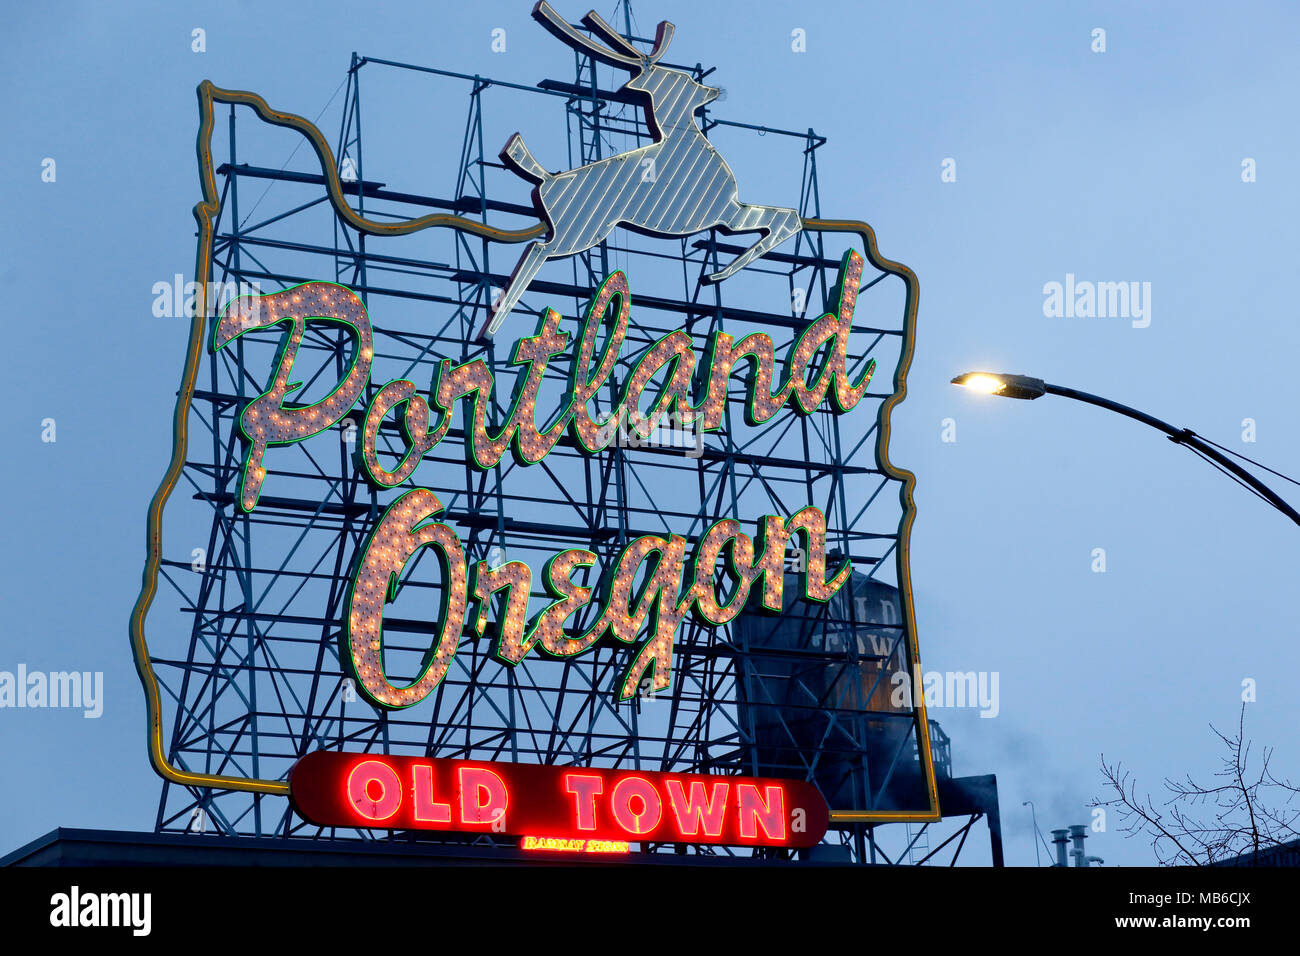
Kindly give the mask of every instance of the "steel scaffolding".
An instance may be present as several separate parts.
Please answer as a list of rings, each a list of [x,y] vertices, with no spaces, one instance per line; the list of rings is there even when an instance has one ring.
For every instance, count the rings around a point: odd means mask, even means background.
[[[827,513],[829,547],[852,560],[856,577],[900,588],[900,484],[877,461],[880,405],[895,393],[890,374],[903,358],[907,289],[898,274],[867,263],[855,323],[849,371],[857,376],[874,357],[880,370],[863,404],[850,414],[781,415],[761,427],[744,423],[742,382],[730,383],[726,428],[706,436],[663,427],[646,443],[620,442],[593,456],[566,439],[542,463],[525,468],[508,458],[485,472],[465,465],[460,418],[404,486],[373,488],[354,463],[364,401],[334,434],[268,451],[263,496],[251,514],[237,507],[240,410],[261,392],[280,338],[278,330],[246,334],[221,354],[206,350],[189,414],[191,439],[178,491],[168,509],[160,600],[148,656],[163,692],[167,760],[188,771],[279,780],[306,751],[327,749],[717,773],[758,773],[764,762],[755,705],[776,705],[792,724],[815,719],[825,732],[815,744],[790,731],[800,761],[786,771],[813,781],[829,761],[856,762],[851,811],[928,813],[930,804],[900,805],[889,781],[910,773],[924,782],[919,706],[882,702],[890,673],[910,673],[915,638],[906,616],[885,622],[851,599],[806,610],[802,636],[779,647],[754,641],[737,627],[708,628],[687,617],[677,631],[671,689],[619,705],[612,692],[630,650],[605,644],[569,662],[534,659],[512,669],[490,655],[491,637],[466,629],[450,673],[428,700],[407,712],[377,709],[354,690],[338,653],[344,600],[355,556],[387,503],[413,486],[437,493],[471,560],[519,559],[536,568],[557,549],[588,548],[606,565],[626,541],[641,534],[699,535],[718,517],[735,516],[751,530],[755,517],[816,504]],[[329,276],[365,301],[374,329],[375,366],[364,400],[393,378],[409,378],[425,390],[440,360],[487,359],[498,381],[493,411],[498,424],[508,412],[512,332],[489,344],[471,340],[509,276],[518,248],[458,230],[433,229],[406,237],[366,236],[333,213],[325,176],[303,152],[276,166],[290,140],[231,102],[213,144],[221,200],[210,251],[213,280],[271,291]],[[334,155],[345,198],[361,216],[394,223],[439,210],[513,229],[537,222],[525,188],[493,153],[508,131],[564,113],[569,169],[628,148],[652,136],[636,100],[584,54],[575,54],[573,78],[527,85],[352,54]],[[845,250],[863,245],[855,232],[807,231],[720,285],[700,281],[744,248],[715,231],[683,239],[650,238],[622,230],[589,251],[545,267],[516,310],[518,327],[549,305],[574,332],[602,279],[617,267],[629,274],[633,304],[628,336],[601,411],[617,404],[616,388],[651,342],[684,327],[700,352],[714,330],[769,332],[780,352],[829,302]],[[382,77],[466,106],[459,159],[447,193],[430,195],[387,188],[391,157],[363,150],[361,80]],[[310,839],[467,841],[457,835],[321,830],[298,819],[283,796],[163,783],[155,829]],[[416,560],[383,624],[394,682],[412,678],[432,632],[440,583],[434,562]],[[780,154],[798,180],[798,210],[806,220],[821,218],[816,159],[826,140],[815,134],[722,120],[704,110],[700,126],[729,152],[777,143],[795,147]],[[826,845],[860,863],[914,859],[921,829],[861,818],[835,823]],[[351,346],[343,333],[309,322],[299,352],[303,404],[342,376]],[[403,433],[391,418],[381,431],[381,454],[401,457]],[[567,371],[561,360],[547,373],[539,408],[558,395]],[[866,630],[886,644],[825,637]],[[598,610],[589,604],[573,622],[575,632],[589,626]],[[665,853],[727,853],[716,848],[649,847]],[[959,846],[985,810],[975,807],[959,831]],[[528,111],[496,109],[496,96],[530,104]],[[798,674],[835,674],[820,692]],[[885,832],[898,833],[904,850],[885,850]],[[713,71],[680,65],[700,82]],[[630,14],[624,7],[625,36],[635,43]],[[769,187],[741,179],[742,193]],[[472,842],[511,842],[488,834]],[[934,724],[930,739],[947,748]]]

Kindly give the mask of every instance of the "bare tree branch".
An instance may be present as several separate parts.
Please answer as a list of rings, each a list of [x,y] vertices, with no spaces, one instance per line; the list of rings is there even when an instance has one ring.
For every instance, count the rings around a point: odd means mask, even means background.
[[[1252,743],[1245,736],[1243,703],[1236,736],[1230,736],[1209,725],[1226,750],[1214,775],[1222,782],[1207,786],[1197,782],[1190,773],[1180,780],[1165,778],[1163,784],[1167,798],[1159,810],[1149,794],[1138,792],[1135,776],[1118,762],[1112,765],[1101,756],[1101,768],[1109,799],[1094,798],[1089,806],[1114,808],[1119,819],[1118,829],[1128,837],[1143,836],[1149,838],[1157,861],[1162,865],[1208,865],[1251,852],[1257,861],[1262,852],[1300,837],[1300,788],[1271,771],[1273,749],[1266,747],[1256,756],[1252,769]],[[1272,807],[1266,798],[1278,800]]]

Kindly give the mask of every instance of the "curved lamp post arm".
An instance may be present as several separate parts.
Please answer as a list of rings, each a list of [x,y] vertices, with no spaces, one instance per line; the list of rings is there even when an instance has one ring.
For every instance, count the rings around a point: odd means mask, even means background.
[[[954,378],[951,382],[985,393],[1026,400],[1036,399],[1045,394],[1052,394],[1104,408],[1143,423],[1166,434],[1171,441],[1191,448],[1222,467],[1245,484],[1295,523],[1300,526],[1300,513],[1255,476],[1188,429],[1176,427],[1162,420],[1126,405],[1089,393],[1047,383],[1041,379],[1023,375],[977,372],[969,372]]]
[[[1069,398],[1109,410],[1144,423],[1166,434],[1172,442],[1188,446],[1216,462],[1261,495],[1265,500],[1300,526],[1300,513],[1251,473],[1204,441],[1190,429],[1181,429],[1141,411],[1093,394],[1065,387],[1045,383],[1044,388],[1045,393]]]

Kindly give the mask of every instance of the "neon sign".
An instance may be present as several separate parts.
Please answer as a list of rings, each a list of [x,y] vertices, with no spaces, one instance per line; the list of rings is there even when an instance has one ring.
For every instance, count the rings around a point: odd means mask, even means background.
[[[727,635],[688,626],[726,627],[747,609],[779,612],[797,586],[808,600],[829,600],[849,579],[848,561],[827,559],[827,533],[858,562],[894,559],[904,608],[900,648],[917,669],[909,564],[914,476],[890,461],[891,412],[904,398],[914,342],[918,284],[910,269],[883,256],[867,223],[739,202],[735,178],[684,104],[714,98],[702,78],[662,66],[673,25],[660,24],[652,51],[643,54],[593,13],[584,18],[588,38],[540,3],[533,17],[567,45],[632,75],[621,91],[641,105],[649,133],[637,147],[592,167],[548,172],[515,134],[504,144],[503,167],[533,181],[536,219],[511,228],[450,212],[370,213],[349,199],[376,186],[345,173],[352,156],[336,156],[316,125],[249,92],[199,85],[196,299],[174,416],[172,455],[148,510],[144,575],[130,622],[132,648],[145,694],[149,755],[160,776],[183,787],[287,796],[286,768],[307,746],[351,746],[356,721],[384,724],[390,710],[419,704],[466,723],[465,755],[508,752],[469,738],[474,722],[457,703],[496,685],[543,685],[544,701],[576,699],[574,674],[597,676],[581,692],[627,698],[680,683],[682,699],[702,694],[729,735],[735,722],[726,671],[695,689],[695,647],[726,650]],[[440,233],[511,248],[519,264],[506,281],[482,263],[481,281],[506,286],[489,307],[484,283],[461,331],[497,337],[416,351],[387,303],[391,293],[352,271],[354,289],[331,282],[306,282],[267,296],[245,295],[216,316],[211,279],[227,248],[227,197],[217,177],[245,175],[233,160],[235,113],[305,142],[317,194],[351,239]],[[830,419],[784,422],[780,414],[848,413],[866,399],[872,406],[857,444],[825,443],[829,492],[815,507],[812,487],[787,504],[741,496],[720,521],[701,492],[700,513],[665,514],[661,533],[615,537],[611,520],[582,529],[531,488],[610,465],[641,468],[641,456],[581,460],[651,435],[664,417],[699,434],[735,430],[711,445],[699,468],[751,440],[751,430],[818,432]],[[735,319],[776,333],[748,332],[720,309],[704,326],[689,302],[690,321],[647,321],[671,300],[645,298],[638,316],[624,273],[551,290],[591,300],[573,323],[544,308],[530,336],[518,304],[537,268],[625,228],[663,238],[712,229],[752,237],[700,272],[699,283],[719,282],[799,235],[792,259],[813,261],[817,286],[830,285],[841,243],[822,250],[822,236],[854,237],[822,314],[775,300],[771,317],[737,309]],[[263,760],[193,759],[199,748],[245,747],[190,732],[192,716],[225,691],[220,681],[167,684],[170,669],[215,675],[207,654],[231,664],[222,681],[267,680],[280,706],[249,698],[245,729]],[[150,642],[170,625],[147,621],[167,582],[193,591],[194,630],[228,640],[238,622],[267,653],[311,623],[316,663],[301,669],[276,658],[226,658],[225,644],[191,640],[188,657]],[[178,561],[164,549],[163,513],[200,472],[204,507],[213,507],[213,545],[195,551],[196,587],[169,573]],[[452,517],[481,507],[445,471],[449,447],[502,502],[509,482],[547,510],[545,534],[518,533],[526,523],[503,507],[495,526]],[[297,588],[301,549],[278,561],[254,561],[271,525],[333,540],[328,611],[315,587]],[[865,513],[877,494],[848,522],[838,507],[847,492],[840,476],[865,472],[896,483],[901,511],[896,534]],[[440,564],[439,604],[430,619],[399,622],[394,607],[403,577],[420,558]],[[429,765],[385,795],[382,782],[364,782],[375,801],[428,794],[427,824],[460,810]],[[886,277],[902,281],[901,326],[862,321],[849,348],[857,296]],[[933,819],[938,815],[928,735],[915,736],[930,804],[922,812],[874,806],[835,814],[844,820]],[[583,844],[542,820],[518,835],[538,852],[605,852],[619,840]],[[313,726],[336,705],[346,716],[335,736],[256,735],[285,711]],[[391,635],[385,668],[385,609],[391,632],[419,633],[423,660],[413,674],[393,659],[410,651]],[[577,666],[525,675],[531,657],[569,661],[603,645],[618,651],[612,674],[607,655],[591,653]],[[600,705],[615,737],[657,734],[619,708]],[[617,761],[589,744],[579,751],[566,738],[538,760]],[[255,592],[291,579],[295,590],[276,621]],[[342,276],[335,264],[266,271],[277,286],[315,275]],[[879,555],[851,547],[859,520],[893,542]],[[508,538],[537,561],[483,562],[477,556]],[[218,163],[218,104],[230,106],[230,171]],[[293,463],[318,459],[330,443],[344,470],[306,475]],[[897,342],[897,359],[881,392],[867,397],[879,353],[888,365]],[[393,747],[425,746],[425,731],[410,719],[391,722],[414,731]],[[320,681],[321,694],[280,693],[303,675]],[[687,155],[718,175],[706,185],[677,160]],[[804,461],[773,457],[773,470],[822,461],[805,444]],[[797,582],[781,566],[790,545],[801,551]],[[527,733],[512,709],[499,717],[507,736]],[[767,484],[767,456],[749,454],[757,483]],[[321,369],[300,367],[342,339]],[[219,551],[237,537],[247,553],[240,559]],[[579,176],[589,177],[568,203],[562,191]],[[492,784],[484,777],[473,792],[488,801]],[[711,739],[704,720],[684,733]],[[269,341],[274,359],[249,360]],[[213,429],[212,458],[198,438]],[[631,499],[619,497],[620,528]],[[864,257],[880,275],[863,278]],[[428,753],[445,746],[428,734]],[[921,700],[915,726],[927,727]]]
[[[299,760],[289,774],[290,794],[298,814],[316,825],[522,835],[523,849],[574,852],[627,852],[629,842],[798,847],[813,846],[822,839],[829,824],[829,809],[812,784],[791,780],[456,760],[316,751]]]
[[[580,635],[566,634],[565,621],[596,597],[595,589],[574,583],[574,573],[595,566],[597,554],[580,548],[557,553],[545,564],[540,579],[552,601],[529,621],[526,616],[534,577],[531,567],[515,560],[495,569],[482,560],[471,566],[456,531],[435,520],[444,507],[433,491],[415,487],[390,504],[359,550],[346,604],[342,657],[370,702],[386,708],[406,708],[422,701],[444,680],[475,602],[474,633],[484,635],[493,595],[504,592],[505,616],[496,622],[495,657],[516,666],[534,650],[560,660],[582,653],[606,637],[637,647],[614,695],[629,701],[646,682],[656,692],[671,686],[673,634],[688,613],[710,627],[731,622],[757,587],[759,608],[777,614],[783,606],[785,542],[799,536],[809,557],[803,575],[803,598],[824,603],[850,578],[851,563],[845,560],[827,576],[824,513],[811,504],[791,516],[763,515],[752,538],[733,518],[716,522],[690,547],[683,536],[641,536],[622,546],[602,576],[600,616]],[[599,421],[590,413],[589,400],[607,385],[627,331],[632,301],[626,275],[616,271],[600,285],[582,326],[562,407],[537,426],[537,394],[550,361],[570,346],[556,311],[545,309],[536,335],[518,341],[510,364],[518,367],[511,411],[494,433],[485,424],[496,381],[486,362],[440,363],[427,400],[409,380],[391,381],[376,392],[365,410],[360,455],[362,470],[376,488],[391,488],[409,479],[422,458],[445,438],[458,403],[465,420],[467,462],[480,470],[495,467],[509,449],[524,467],[541,462],[567,432],[587,454],[600,453],[613,437],[612,423],[625,419],[645,438],[667,414],[711,432],[722,428],[728,383],[737,369],[745,373],[747,421],[765,423],[789,404],[806,416],[824,405],[840,415],[859,403],[874,374],[874,359],[853,382],[846,358],[864,260],[852,249],[844,256],[831,310],[811,322],[794,341],[779,372],[770,335],[755,332],[738,341],[723,331],[711,335],[699,373],[690,335],[680,329],[660,338],[645,351],[622,386],[619,405]],[[246,513],[256,508],[267,473],[264,463],[269,447],[306,440],[336,426],[358,401],[369,379],[373,349],[370,319],[360,300],[344,286],[316,281],[264,296],[244,296],[231,303],[217,321],[211,348],[216,353],[247,332],[285,326],[268,389],[245,406],[239,422],[248,450],[243,465],[240,506]],[[405,567],[425,547],[436,553],[443,582],[436,640],[430,643],[415,681],[400,687],[390,681],[384,668],[384,606],[396,599]],[[296,350],[309,321],[337,324],[353,338],[352,362],[326,398],[312,406],[289,406]],[[406,450],[393,469],[384,468],[375,454],[380,425],[398,409]],[[725,604],[719,604],[714,572],[723,556],[733,587]],[[640,411],[646,391],[661,372],[663,382],[647,413]],[[608,326],[604,347],[597,355],[597,334]]]
[[[801,331],[778,371],[773,340],[765,333],[751,333],[738,342],[727,332],[712,333],[699,367],[689,334],[680,329],[661,337],[645,351],[622,386],[618,406],[599,421],[590,414],[589,402],[609,382],[627,333],[632,300],[625,273],[615,271],[601,284],[589,308],[575,352],[566,397],[546,428],[537,427],[537,395],[551,360],[568,349],[568,333],[558,332],[560,314],[547,308],[535,335],[518,341],[509,364],[519,367],[511,408],[502,427],[491,433],[486,422],[495,389],[494,375],[483,358],[455,366],[442,359],[427,400],[412,381],[396,380],[385,384],[368,403],[363,424],[361,454],[364,473],[374,486],[388,489],[408,480],[421,458],[437,446],[448,433],[454,408],[463,401],[466,463],[483,470],[497,466],[509,449],[522,466],[541,463],[568,430],[583,451],[594,455],[608,448],[619,420],[628,420],[639,438],[647,438],[667,415],[711,433],[722,429],[728,382],[739,370],[746,380],[745,418],[751,424],[765,424],[790,403],[799,414],[810,415],[824,404],[837,415],[850,411],[863,399],[877,365],[871,359],[855,382],[848,371],[849,340],[863,266],[862,256],[852,249],[844,257],[833,297],[834,307]],[[244,467],[241,506],[246,512],[254,509],[266,475],[262,462],[267,446],[300,441],[336,426],[356,403],[368,381],[373,353],[371,324],[363,304],[349,289],[332,283],[314,282],[262,296],[243,296],[229,304],[217,322],[211,349],[218,351],[246,332],[286,325],[287,336],[278,354],[271,386],[245,407],[239,424],[250,449]],[[327,397],[314,405],[294,408],[285,401],[301,384],[289,382],[299,342],[309,321],[325,321],[349,330],[354,341],[352,365]],[[400,424],[408,450],[393,469],[384,469],[376,454],[378,431],[388,415],[403,407]],[[648,385],[662,372],[665,382],[648,411],[640,410]],[[597,336],[609,324],[604,350],[596,354]]]
[[[520,848],[529,851],[545,851],[594,854],[600,853],[609,854],[625,854],[630,852],[630,844],[626,841],[605,840],[582,838],[570,838],[542,837],[527,835],[520,841]]]

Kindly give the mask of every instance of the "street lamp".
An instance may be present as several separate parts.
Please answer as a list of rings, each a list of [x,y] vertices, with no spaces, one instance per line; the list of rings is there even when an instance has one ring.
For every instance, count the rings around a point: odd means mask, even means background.
[[[1166,434],[1171,441],[1188,447],[1220,467],[1293,521],[1300,526],[1300,514],[1252,474],[1224,455],[1213,445],[1189,429],[1182,429],[1128,406],[1088,393],[1047,383],[1042,379],[1021,375],[974,371],[961,374],[952,379],[952,383],[981,393],[1032,401],[1047,394],[1069,398],[1109,410],[1144,423]]]
[[[1036,810],[1031,800],[1022,801],[1022,806],[1029,806],[1031,810],[1031,819],[1034,832],[1033,837],[1033,841],[1035,846],[1036,860],[1036,866],[1041,866],[1041,859],[1039,851],[1039,842],[1041,838],[1036,822]]]

